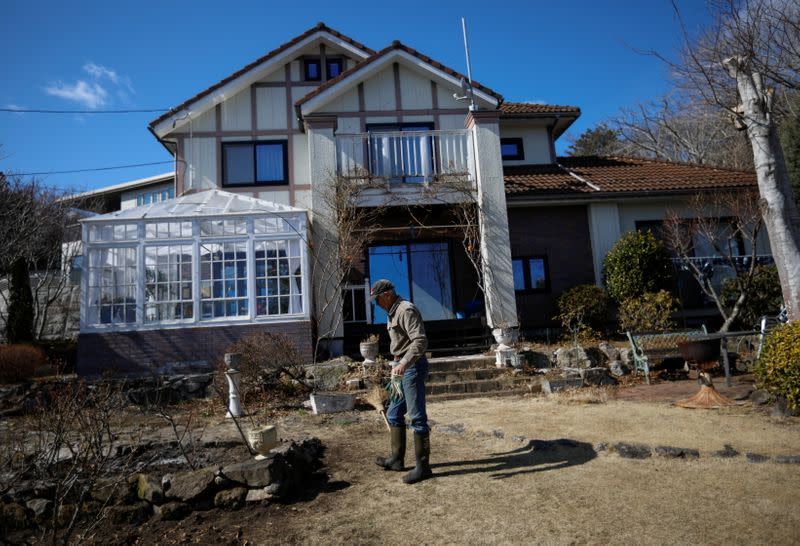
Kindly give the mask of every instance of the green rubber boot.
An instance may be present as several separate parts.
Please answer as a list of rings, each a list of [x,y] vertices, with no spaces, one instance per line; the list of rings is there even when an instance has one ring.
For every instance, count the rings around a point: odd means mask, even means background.
[[[379,456],[376,460],[376,465],[383,467],[385,470],[400,471],[404,470],[404,462],[406,447],[406,430],[404,426],[400,427],[392,426],[390,430],[391,456],[386,458]]]
[[[432,471],[429,464],[430,448],[429,431],[423,434],[415,432],[414,437],[415,454],[416,460],[416,465],[414,469],[403,477],[403,482],[407,484],[412,484],[432,477]]]

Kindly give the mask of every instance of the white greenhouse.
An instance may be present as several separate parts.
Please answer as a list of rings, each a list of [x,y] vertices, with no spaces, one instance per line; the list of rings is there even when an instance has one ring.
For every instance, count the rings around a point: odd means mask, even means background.
[[[304,210],[218,190],[210,190],[182,196],[171,200],[119,211],[82,220],[82,236],[84,251],[80,321],[82,332],[119,332],[171,328],[302,321],[309,320],[309,275],[307,248],[307,218]]]

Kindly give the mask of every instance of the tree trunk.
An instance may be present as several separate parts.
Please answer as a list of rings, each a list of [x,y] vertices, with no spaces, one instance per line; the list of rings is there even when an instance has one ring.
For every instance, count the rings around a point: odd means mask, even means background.
[[[25,260],[18,257],[13,263],[11,269],[11,281],[6,334],[6,338],[9,343],[21,343],[33,341],[34,313],[28,266]]]
[[[759,191],[762,201],[762,213],[769,237],[771,249],[777,268],[790,321],[800,320],[800,214],[792,196],[791,187],[781,147],[771,113],[771,95],[762,87],[760,74],[750,72],[744,58],[730,58],[723,63],[731,76],[736,79],[738,91],[742,101],[744,122],[752,147]]]

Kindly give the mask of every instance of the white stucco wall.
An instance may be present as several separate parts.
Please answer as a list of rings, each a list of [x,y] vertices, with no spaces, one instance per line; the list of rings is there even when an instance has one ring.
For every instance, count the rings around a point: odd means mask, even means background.
[[[378,73],[364,82],[364,98],[366,110],[395,110],[395,96],[394,73],[392,67],[388,67]]]
[[[252,128],[251,113],[251,101],[250,90],[249,88],[228,99],[221,104],[221,118],[222,130],[226,131],[239,130],[248,130]]]
[[[400,66],[399,72],[401,103],[401,109],[407,110],[412,109],[428,109],[432,108],[431,86],[431,82],[429,78],[425,78],[407,68]]]
[[[212,138],[193,138],[185,140],[185,158],[187,165],[184,173],[183,188],[199,190],[206,189],[214,189],[217,185],[216,174],[217,156],[216,139]]]
[[[257,116],[257,129],[262,130],[283,129],[287,129],[287,115],[286,92],[285,88],[275,87],[268,88],[256,88],[256,96],[257,104],[256,108]]]
[[[535,126],[527,127],[515,127],[501,126],[500,138],[522,138],[523,144],[524,160],[513,160],[515,161],[504,160],[502,164],[508,166],[526,164],[546,164],[551,162],[549,136],[546,127],[539,127]]]
[[[216,130],[216,117],[215,110],[213,107],[212,109],[204,113],[196,118],[192,118],[190,124],[183,128],[183,131],[188,134],[190,131],[212,131]]]

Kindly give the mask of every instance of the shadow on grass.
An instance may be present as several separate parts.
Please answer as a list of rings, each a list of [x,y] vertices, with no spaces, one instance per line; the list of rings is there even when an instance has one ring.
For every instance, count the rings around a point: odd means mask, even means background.
[[[442,477],[475,474],[490,474],[491,479],[504,479],[518,475],[560,469],[583,464],[595,458],[597,454],[591,444],[567,439],[558,439],[554,440],[530,440],[526,445],[512,451],[493,454],[481,459],[433,463],[434,477]]]

